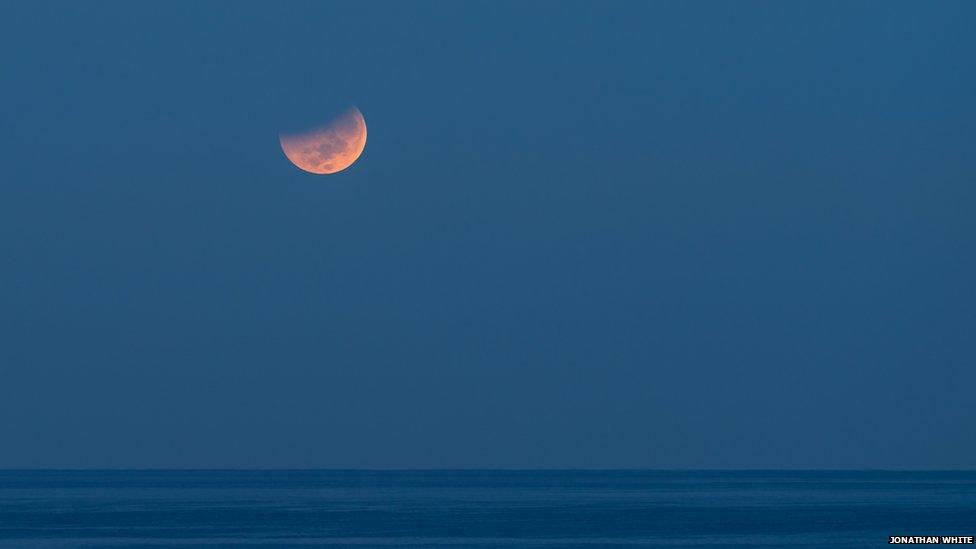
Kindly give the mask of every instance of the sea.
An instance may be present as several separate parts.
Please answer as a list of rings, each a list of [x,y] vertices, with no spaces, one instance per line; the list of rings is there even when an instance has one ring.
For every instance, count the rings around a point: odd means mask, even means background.
[[[832,471],[480,470],[0,470],[0,548],[237,547],[538,547],[542,548],[653,547],[734,548],[743,547],[887,547],[890,536],[976,536],[976,472]]]

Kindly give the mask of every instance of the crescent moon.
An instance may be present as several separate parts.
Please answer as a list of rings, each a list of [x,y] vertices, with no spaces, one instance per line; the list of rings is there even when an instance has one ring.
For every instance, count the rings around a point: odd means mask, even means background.
[[[357,160],[364,150],[367,136],[366,124],[362,114],[357,108],[353,107],[343,114],[325,125],[305,132],[279,135],[280,145],[286,157],[297,167],[307,172],[315,174],[333,174],[348,168]]]

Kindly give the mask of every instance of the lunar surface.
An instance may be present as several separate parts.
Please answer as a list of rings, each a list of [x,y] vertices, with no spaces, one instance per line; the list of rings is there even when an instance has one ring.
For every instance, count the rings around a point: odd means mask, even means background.
[[[332,174],[346,169],[356,161],[364,150],[367,136],[366,126],[362,113],[354,107],[324,126],[322,126],[305,132],[278,136],[284,154],[291,162],[304,171],[316,174]]]

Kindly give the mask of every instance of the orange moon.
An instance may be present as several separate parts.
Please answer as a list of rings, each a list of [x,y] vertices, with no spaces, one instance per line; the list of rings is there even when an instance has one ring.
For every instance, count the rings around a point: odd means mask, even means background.
[[[325,125],[305,132],[279,135],[280,146],[287,158],[297,167],[307,172],[315,174],[332,174],[344,170],[353,164],[363,152],[367,136],[366,124],[362,114],[357,108],[353,107],[346,112]]]

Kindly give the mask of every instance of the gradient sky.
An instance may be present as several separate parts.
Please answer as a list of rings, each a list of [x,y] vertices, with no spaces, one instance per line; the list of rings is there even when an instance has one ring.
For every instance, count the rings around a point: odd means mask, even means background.
[[[976,5],[972,2],[119,2],[22,2],[0,6],[0,467],[349,467],[974,468],[976,464]],[[310,176],[288,163],[277,144],[279,131],[319,122],[353,104],[363,110],[370,137],[360,162],[336,176]]]

